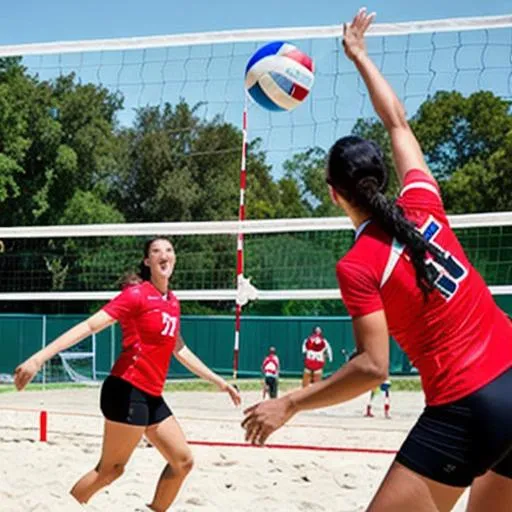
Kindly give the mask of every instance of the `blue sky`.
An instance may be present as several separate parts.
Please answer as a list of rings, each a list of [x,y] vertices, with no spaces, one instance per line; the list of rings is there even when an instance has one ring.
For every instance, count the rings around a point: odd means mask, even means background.
[[[312,1],[282,0],[259,0],[255,2],[228,0],[191,0],[187,2],[172,0],[25,0],[12,1],[4,0],[2,7],[2,14],[0,18],[0,44],[93,38],[164,34],[188,31],[204,31],[236,28],[269,27],[334,24],[341,20],[347,20],[361,5],[361,1],[349,0],[316,0]],[[367,4],[368,8],[376,11],[380,22],[420,20],[464,16],[476,16],[512,13],[512,0],[378,0]]]
[[[0,45],[22,43],[154,35],[250,28],[328,25],[350,20],[361,4],[355,0],[318,0],[307,2],[288,0],[259,0],[253,3],[228,0],[194,0],[178,2],[171,0],[81,0],[21,0],[16,2],[5,2],[0,19]],[[239,127],[243,105],[243,76],[246,62],[261,43],[247,43],[236,45],[212,45],[142,51],[58,55],[26,58],[24,62],[32,72],[45,79],[53,79],[61,73],[75,72],[80,81],[98,83],[121,91],[125,98],[125,110],[119,114],[120,124],[127,125],[132,122],[135,108],[150,104],[175,103],[182,97],[191,105],[204,102],[197,114],[209,119],[218,114]],[[428,95],[440,90],[456,89],[468,95],[478,89],[490,89],[499,95],[512,99],[512,28],[486,31],[477,31],[406,37],[369,38],[369,50],[406,105],[411,116]],[[281,163],[295,153],[315,145],[326,148],[338,137],[349,133],[356,118],[373,116],[373,110],[352,66],[342,54],[338,40],[297,40],[297,46],[314,58],[316,67],[315,85],[307,101],[292,113],[269,113],[256,106],[251,107],[249,115],[249,137],[260,137],[276,177],[282,174]],[[512,14],[512,0],[428,0],[378,0],[366,6],[377,13],[377,22],[397,22],[460,17]]]

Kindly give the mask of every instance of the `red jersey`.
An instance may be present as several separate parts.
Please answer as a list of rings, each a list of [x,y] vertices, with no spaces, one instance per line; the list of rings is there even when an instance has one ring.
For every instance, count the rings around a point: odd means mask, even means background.
[[[280,365],[278,356],[274,354],[269,354],[264,360],[262,364],[262,370],[265,376],[271,376],[278,377]]]
[[[165,296],[153,286],[148,280],[140,284],[131,286],[127,288],[102,308],[105,312],[120,322],[122,333],[122,351],[110,373],[131,383],[136,387],[152,395],[157,396],[161,395],[164,387],[170,361],[180,329],[180,306],[178,300],[170,290]]]
[[[305,355],[304,361],[304,365],[307,370],[315,371],[323,369],[327,356],[331,362],[332,360],[332,350],[327,340],[322,336],[313,334],[304,340],[302,350]]]
[[[358,317],[380,310],[385,312],[390,333],[396,340],[420,373],[427,404],[438,405],[455,401],[482,387],[512,366],[512,325],[496,304],[483,279],[470,263],[449,224],[436,182],[422,171],[412,170],[407,173],[401,195],[397,202],[403,209],[406,217],[413,222],[428,240],[439,247],[446,254],[443,265],[427,260],[438,272],[435,289],[425,302],[422,293],[416,283],[415,270],[404,247],[385,233],[374,222],[364,226],[352,249],[337,263],[337,274],[344,302],[351,316]]]

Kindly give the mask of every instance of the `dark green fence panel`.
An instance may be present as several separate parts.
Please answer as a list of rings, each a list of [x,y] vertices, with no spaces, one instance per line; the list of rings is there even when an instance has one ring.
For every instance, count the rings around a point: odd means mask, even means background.
[[[4,374],[11,375],[18,364],[42,347],[43,320],[41,316],[37,315],[27,315],[13,314],[13,315],[0,315],[0,374]]]
[[[281,361],[283,376],[300,376],[302,372],[302,343],[316,325],[320,326],[333,349],[333,362],[327,364],[325,373],[330,373],[340,367],[345,361],[344,353],[350,353],[354,347],[351,322],[349,317],[265,317],[247,316],[242,319],[239,371],[239,377],[260,376],[260,364],[271,346],[275,346]],[[234,334],[234,318],[225,316],[182,316],[182,334],[187,344],[209,367],[226,376],[232,373]],[[18,363],[42,347],[44,333],[44,321],[41,315],[8,315],[0,315],[0,374],[11,374]],[[120,328],[116,325],[96,335],[96,376],[101,379],[107,375],[120,350]],[[47,315],[46,320],[46,338],[48,342],[86,317],[82,315]],[[415,372],[405,355],[392,339],[390,345],[390,370],[392,374],[410,374]],[[182,378],[190,377],[190,373],[173,359],[169,372],[171,377]],[[496,302],[506,312],[512,316],[512,296],[496,296]],[[56,357],[47,373],[48,381],[58,377],[57,367],[60,363]],[[83,341],[79,349],[85,351],[92,351],[92,339]]]

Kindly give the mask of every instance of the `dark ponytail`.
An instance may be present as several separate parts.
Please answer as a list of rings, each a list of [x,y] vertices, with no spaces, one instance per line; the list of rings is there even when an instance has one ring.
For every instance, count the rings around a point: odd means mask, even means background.
[[[429,252],[436,261],[439,257],[444,260],[443,253],[426,240],[411,221],[406,219],[401,208],[393,201],[388,200],[382,193],[378,191],[376,180],[372,177],[361,179],[357,184],[355,197],[358,204],[371,213],[373,220],[387,233],[408,248],[411,261],[415,269],[417,285],[426,297],[434,288],[434,284],[439,275],[438,271],[432,265],[427,265],[425,261]]]
[[[331,149],[327,169],[327,182],[340,194],[347,200],[355,204],[371,214],[372,220],[378,224],[385,232],[407,248],[413,265],[415,269],[417,283],[425,297],[434,289],[435,281],[439,277],[439,273],[435,267],[426,263],[427,252],[439,263],[445,263],[446,259],[442,251],[425,239],[413,223],[406,218],[401,208],[393,201],[388,200],[384,194],[387,188],[388,174],[380,147],[372,141],[367,141],[358,137],[349,136],[338,140]]]

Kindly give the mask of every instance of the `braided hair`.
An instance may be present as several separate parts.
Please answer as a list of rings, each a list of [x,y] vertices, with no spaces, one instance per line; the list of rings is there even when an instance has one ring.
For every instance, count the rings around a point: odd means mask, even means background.
[[[329,185],[346,200],[370,213],[372,220],[376,223],[389,235],[407,248],[416,274],[416,281],[425,298],[434,289],[435,283],[440,274],[436,268],[426,262],[427,252],[437,262],[446,267],[446,257],[442,251],[423,237],[414,224],[405,217],[402,209],[395,202],[388,199],[384,194],[387,188],[389,175],[385,165],[382,151],[376,143],[356,136],[348,136],[340,139],[334,144],[329,153],[326,180]]]

